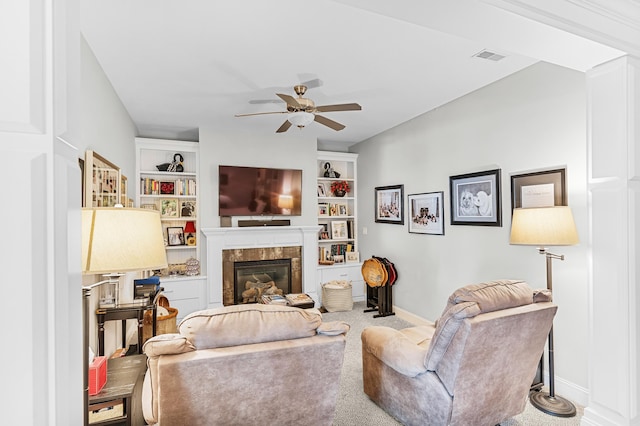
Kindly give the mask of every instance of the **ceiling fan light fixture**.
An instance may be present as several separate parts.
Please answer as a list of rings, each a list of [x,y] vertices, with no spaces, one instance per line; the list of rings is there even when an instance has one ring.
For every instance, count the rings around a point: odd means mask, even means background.
[[[300,128],[304,127],[314,121],[314,114],[307,112],[301,111],[297,111],[299,112],[294,112],[289,114],[288,120],[294,125]]]

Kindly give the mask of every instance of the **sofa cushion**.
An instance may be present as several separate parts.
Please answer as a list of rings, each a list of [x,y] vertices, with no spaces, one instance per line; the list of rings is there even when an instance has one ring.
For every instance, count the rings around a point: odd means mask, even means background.
[[[194,312],[188,315],[181,322],[179,326],[179,333],[184,336],[199,350],[275,341],[308,337],[316,335],[316,331],[322,322],[322,314],[316,309],[303,309],[285,306],[258,304],[246,304],[229,306]]]

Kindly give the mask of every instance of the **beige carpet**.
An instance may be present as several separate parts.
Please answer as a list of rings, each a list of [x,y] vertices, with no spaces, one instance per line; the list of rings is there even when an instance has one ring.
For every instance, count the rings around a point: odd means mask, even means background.
[[[353,310],[345,312],[324,313],[323,317],[325,321],[342,320],[351,325],[347,340],[334,426],[355,426],[360,425],[377,426],[396,425],[400,424],[369,399],[363,391],[362,376],[362,359],[360,334],[364,328],[370,325],[383,325],[398,329],[404,328],[412,325],[395,316],[372,318],[376,312],[368,313],[363,312],[366,307],[364,302],[359,302],[354,304]],[[556,425],[561,426],[579,425],[583,411],[583,407],[578,407],[578,416],[571,418],[560,418],[547,415],[527,403],[527,407],[522,414],[502,423],[501,426],[537,426]]]

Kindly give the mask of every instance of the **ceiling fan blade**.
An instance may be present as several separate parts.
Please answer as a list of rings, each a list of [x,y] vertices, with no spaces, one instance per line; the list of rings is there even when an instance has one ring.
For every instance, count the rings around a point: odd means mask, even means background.
[[[255,100],[251,100],[247,103],[252,104],[281,104],[284,102],[280,99],[257,99]]]
[[[286,102],[289,105],[299,108],[301,108],[301,106],[294,97],[293,97],[289,95],[276,93],[276,95]]]
[[[360,105],[356,103],[349,103],[347,104],[339,104],[331,105],[317,106],[315,111],[322,112],[345,111],[353,111],[362,109]]]
[[[314,121],[315,121],[326,126],[331,128],[337,131],[339,131],[345,128],[345,125],[344,125],[320,115],[315,114]]]
[[[306,86],[308,90],[309,89],[316,88],[322,86],[323,83],[321,79],[316,78],[314,79],[308,80],[304,82],[300,83],[301,84]]]
[[[291,127],[292,123],[288,120],[286,120],[276,131],[276,133],[280,133],[285,132]]]
[[[239,114],[235,114],[235,117],[242,117],[259,115],[276,114],[284,114],[288,112],[286,111],[277,111],[273,112],[261,112],[253,113]]]

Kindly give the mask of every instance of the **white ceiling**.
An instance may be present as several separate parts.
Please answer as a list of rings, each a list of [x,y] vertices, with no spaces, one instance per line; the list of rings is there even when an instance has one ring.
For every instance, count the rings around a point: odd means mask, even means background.
[[[347,126],[338,132],[314,122],[302,130],[292,127],[288,132],[302,131],[317,138],[321,147],[341,149],[366,139],[537,62],[543,60],[582,71],[619,56],[622,52],[531,21],[478,0],[411,0],[391,2],[384,0],[316,0],[312,2],[289,0],[243,0],[227,1],[205,0],[82,0],[81,29],[87,41],[137,127],[139,136],[198,140],[198,127],[211,126],[222,133],[248,129],[258,133],[273,133],[287,117],[283,114],[236,118],[233,114],[285,110],[284,102],[277,103],[276,93],[294,94],[293,85],[317,79],[323,83],[305,94],[318,105],[358,102],[363,111],[333,112],[322,114]],[[505,59],[497,62],[473,57],[484,49],[505,55]]]

